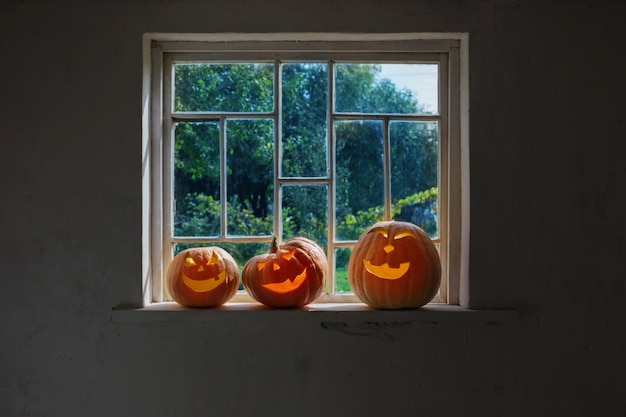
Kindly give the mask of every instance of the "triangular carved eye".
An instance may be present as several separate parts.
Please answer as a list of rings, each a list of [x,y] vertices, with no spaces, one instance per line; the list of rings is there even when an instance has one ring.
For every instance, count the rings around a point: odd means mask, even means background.
[[[184,265],[188,267],[197,265],[193,258],[190,257],[186,257],[184,260]]]
[[[219,260],[216,250],[215,252],[214,250],[211,258],[208,263],[209,265],[212,264],[216,264],[220,261]]]
[[[281,256],[283,259],[290,260],[294,255],[296,251],[295,248],[294,250],[287,252],[282,253]]]
[[[266,266],[268,262],[257,262],[257,268],[260,272]],[[275,271],[279,269],[280,269],[280,265],[278,263],[274,262],[272,262],[272,269]]]

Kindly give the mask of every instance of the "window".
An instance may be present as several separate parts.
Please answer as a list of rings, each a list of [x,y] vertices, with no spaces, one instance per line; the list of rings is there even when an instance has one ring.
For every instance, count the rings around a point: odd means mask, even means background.
[[[443,272],[441,289],[433,302],[458,304],[467,246],[467,156],[464,141],[462,54],[466,37],[458,34],[338,35],[329,34],[219,35],[146,35],[144,95],[144,222],[144,303],[169,301],[162,279],[168,264],[176,252],[190,246],[217,245],[229,250],[242,268],[248,258],[267,251],[273,235],[284,241],[297,234],[315,240],[326,252],[330,266],[329,281],[321,302],[357,302],[347,283],[346,271],[351,249],[362,232],[378,220],[396,219],[413,222],[427,231],[440,251]],[[232,301],[252,301],[242,290]]]

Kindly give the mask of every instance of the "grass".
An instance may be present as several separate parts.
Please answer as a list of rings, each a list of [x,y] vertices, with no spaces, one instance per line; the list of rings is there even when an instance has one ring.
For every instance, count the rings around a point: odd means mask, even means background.
[[[347,267],[337,267],[335,272],[336,280],[336,292],[351,292],[348,282],[347,273]]]

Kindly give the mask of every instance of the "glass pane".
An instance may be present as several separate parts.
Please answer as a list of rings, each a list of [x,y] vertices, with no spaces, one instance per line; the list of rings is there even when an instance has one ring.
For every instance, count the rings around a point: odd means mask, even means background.
[[[298,186],[292,185],[282,186],[283,240],[296,236],[302,236],[313,240],[325,250],[327,242],[328,218],[328,187],[325,185],[306,185]]]
[[[390,151],[392,211],[394,219],[411,222],[421,227],[432,237],[438,236],[437,208],[438,184],[438,122],[419,122],[397,121],[390,123]]]
[[[219,124],[214,122],[183,122],[175,124],[174,163],[174,236],[216,236],[220,234],[220,159],[219,155],[220,143]]]
[[[336,236],[337,240],[356,240],[366,228],[383,219],[384,211],[383,133],[381,121],[367,120],[363,121],[339,121],[335,123],[336,151]]]
[[[315,63],[282,64],[282,175],[292,177],[319,177],[327,175],[327,103],[328,68],[327,64]]]
[[[271,235],[273,230],[274,132],[274,123],[272,119],[230,119],[226,121],[227,162],[227,213],[228,217],[227,234],[245,236]]]
[[[433,114],[438,112],[438,64],[336,64],[335,71],[335,86],[336,90],[335,107],[335,112],[370,113],[415,114]]]
[[[274,65],[265,63],[213,64],[174,64],[174,110],[180,112],[193,112],[197,111],[216,112],[273,112],[273,103]]]
[[[348,282],[347,273],[349,259],[352,249],[350,248],[336,248],[335,251],[335,293],[347,293],[351,292]]]

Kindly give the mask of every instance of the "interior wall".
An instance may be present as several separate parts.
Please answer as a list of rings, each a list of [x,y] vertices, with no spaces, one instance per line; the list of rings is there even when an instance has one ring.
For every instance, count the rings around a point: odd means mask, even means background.
[[[6,0],[0,3],[0,278],[0,416],[293,416],[348,415],[437,416],[626,415],[625,307],[625,224],[624,106],[626,63],[621,57],[625,36],[623,30],[624,2],[604,0],[555,1],[523,0],[320,0],[310,1],[194,0],[66,1]],[[141,299],[141,139],[142,33],[150,32],[311,32],[420,32],[459,31],[470,32],[471,304],[479,308],[519,308],[520,318],[516,323],[383,323],[357,335],[325,328],[314,322],[113,323],[110,309]]]

